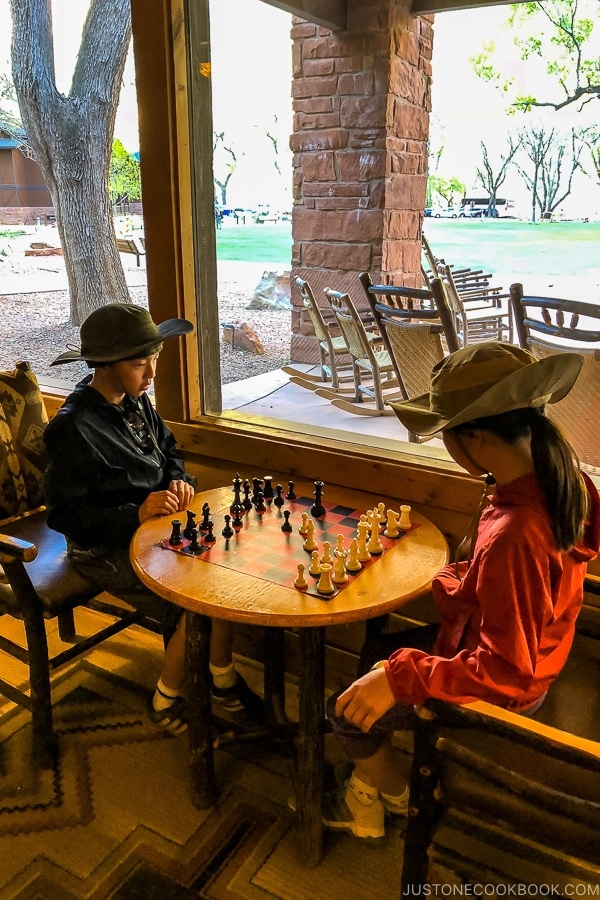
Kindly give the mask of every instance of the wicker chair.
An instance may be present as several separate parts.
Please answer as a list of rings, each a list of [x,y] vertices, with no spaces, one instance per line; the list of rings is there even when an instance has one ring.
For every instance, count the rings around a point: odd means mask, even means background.
[[[500,289],[489,287],[459,292],[451,266],[441,263],[438,268],[439,275],[443,278],[455,320],[457,334],[462,346],[486,340],[506,340],[511,344],[513,339],[513,325],[509,304],[502,301],[508,301],[509,293],[500,293]]]
[[[27,363],[17,363],[15,370],[0,373],[0,613],[23,621],[25,646],[8,636],[0,633],[0,651],[24,663],[29,669],[29,684],[16,686],[0,678],[0,693],[31,712],[33,737],[32,748],[34,765],[49,767],[55,748],[52,719],[50,673],[135,622],[149,623],[135,610],[96,596],[98,591],[73,569],[67,556],[64,537],[48,528],[43,503],[43,476],[46,460],[42,435],[48,420],[36,378]],[[76,634],[73,608],[84,605],[110,615],[112,621],[96,633],[84,639]],[[57,618],[59,639],[67,647],[50,659],[45,620]]]
[[[510,300],[519,344],[540,358],[570,350],[583,355],[584,362],[581,372],[573,388],[563,400],[547,406],[547,413],[561,428],[585,467],[600,468],[600,441],[598,437],[598,417],[600,409],[600,305],[556,298],[523,295],[523,285],[517,283],[510,286]]]

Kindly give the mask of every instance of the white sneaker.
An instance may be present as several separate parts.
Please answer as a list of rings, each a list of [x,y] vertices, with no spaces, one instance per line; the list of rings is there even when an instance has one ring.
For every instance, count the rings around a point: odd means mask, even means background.
[[[325,794],[323,801],[323,810],[322,821],[325,826],[333,829],[350,831],[355,837],[361,838],[378,839],[384,837],[385,833],[384,824],[384,806],[380,799],[374,800],[367,804],[358,799],[350,787],[343,786],[333,791]]]

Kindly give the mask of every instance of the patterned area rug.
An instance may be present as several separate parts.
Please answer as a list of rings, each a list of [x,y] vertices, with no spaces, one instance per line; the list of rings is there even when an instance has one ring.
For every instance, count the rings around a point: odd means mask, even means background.
[[[111,675],[84,661],[60,681],[55,689],[55,721],[60,750],[54,769],[37,774],[31,765],[30,730],[27,714],[19,712],[4,716],[0,723],[0,899],[69,900],[73,898],[118,898],[122,900],[183,900],[191,897],[212,900],[269,900],[310,900],[326,898],[390,898],[398,896],[403,834],[395,824],[380,845],[369,845],[342,834],[327,834],[324,862],[310,871],[297,863],[295,819],[286,802],[291,790],[285,757],[253,744],[216,752],[216,763],[220,794],[218,805],[209,811],[198,811],[190,803],[186,740],[154,732],[144,721],[145,690],[138,685]]]

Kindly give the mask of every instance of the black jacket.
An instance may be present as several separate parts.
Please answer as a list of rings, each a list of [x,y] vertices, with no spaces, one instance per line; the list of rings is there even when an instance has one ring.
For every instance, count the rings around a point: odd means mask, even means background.
[[[195,486],[195,480],[185,473],[181,455],[175,448],[176,443],[173,434],[155,410],[144,393],[138,401],[127,397],[127,402],[137,406],[147,425],[152,439],[150,452],[144,452],[127,422],[124,410],[110,403],[97,391],[89,386],[91,375],[77,385],[46,429],[44,437],[50,460],[46,473],[45,485],[49,527],[63,534],[81,548],[111,547],[127,547],[139,523],[138,509],[150,493],[167,488],[171,480],[183,480]]]

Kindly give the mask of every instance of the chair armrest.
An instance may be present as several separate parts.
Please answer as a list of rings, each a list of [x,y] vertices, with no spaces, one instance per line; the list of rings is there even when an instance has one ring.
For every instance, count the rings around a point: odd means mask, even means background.
[[[27,563],[31,562],[38,556],[38,550],[35,544],[9,535],[0,534],[0,562],[8,562],[12,560],[16,560]]]

